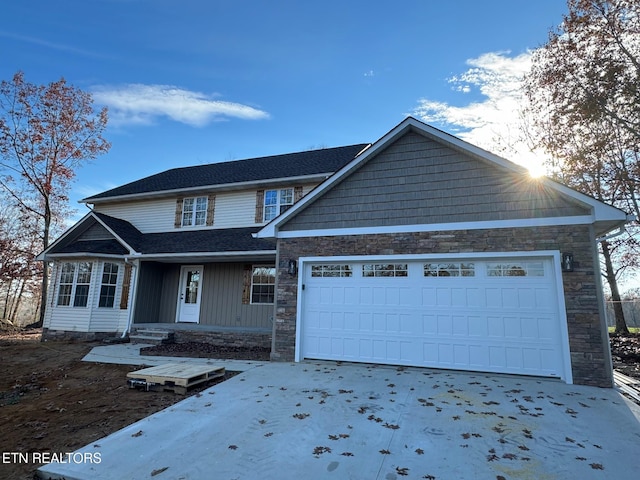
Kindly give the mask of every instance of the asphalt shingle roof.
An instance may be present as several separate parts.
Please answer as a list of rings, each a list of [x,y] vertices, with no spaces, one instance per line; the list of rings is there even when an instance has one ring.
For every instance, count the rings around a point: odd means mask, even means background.
[[[357,144],[355,145],[323,149],[242,160],[171,169],[121,186],[84,199],[85,202],[106,198],[155,192],[247,182],[281,178],[293,177],[335,172],[355,158],[368,144]]]
[[[100,213],[94,212],[97,217],[137,252],[144,254],[204,252],[233,252],[270,251],[275,250],[275,241],[253,238],[252,234],[258,231],[260,227],[196,230],[183,230],[172,232],[143,234],[129,222]],[[76,245],[82,242],[75,242]]]

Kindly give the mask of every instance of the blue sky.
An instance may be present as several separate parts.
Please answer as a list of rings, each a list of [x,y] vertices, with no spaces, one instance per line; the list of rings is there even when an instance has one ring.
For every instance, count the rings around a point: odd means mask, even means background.
[[[528,65],[529,52],[545,42],[550,28],[559,25],[566,10],[566,0],[446,0],[406,0],[402,2],[327,0],[320,2],[285,1],[147,0],[28,0],[5,2],[0,20],[0,78],[8,80],[20,69],[31,83],[47,83],[63,77],[71,84],[93,93],[96,103],[109,106],[110,122],[106,136],[113,143],[110,151],[79,170],[70,198],[81,215],[86,208],[75,203],[81,198],[169,168],[374,141],[410,114],[486,148],[492,137],[514,115],[514,81]],[[511,159],[527,164],[525,157]]]

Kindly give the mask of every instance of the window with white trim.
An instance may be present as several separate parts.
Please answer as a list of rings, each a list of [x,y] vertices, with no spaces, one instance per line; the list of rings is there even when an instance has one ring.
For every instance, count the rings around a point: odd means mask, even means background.
[[[362,277],[408,277],[408,264],[365,264],[362,268]]]
[[[325,265],[313,265],[311,269],[311,277],[330,277],[334,278],[339,277],[352,277],[353,273],[352,265],[334,264],[327,264]]]
[[[80,262],[76,263],[66,262],[62,264],[60,272],[57,302],[58,306],[86,307],[88,302],[88,297],[91,278],[92,263],[88,262]]]
[[[275,279],[276,271],[275,266],[266,266],[253,266],[252,270],[251,289],[251,304],[273,304],[275,297]]]
[[[201,226],[206,224],[207,212],[207,204],[208,198],[205,196],[200,197],[184,198],[182,206],[182,226]]]
[[[286,188],[284,189],[266,190],[264,193],[264,213],[263,217],[264,221],[269,221],[288,210],[294,203],[294,188]]]
[[[520,262],[493,262],[487,263],[487,277],[519,277],[530,276],[540,277],[544,276],[544,263],[540,261],[524,261]]]
[[[118,264],[115,263],[105,262],[103,268],[101,283],[100,294],[98,306],[105,308],[113,308],[115,297],[118,273]]]
[[[446,263],[430,263],[424,264],[423,271],[425,277],[448,277],[452,276],[457,277],[471,277],[475,276],[475,263],[457,262],[448,262]]]

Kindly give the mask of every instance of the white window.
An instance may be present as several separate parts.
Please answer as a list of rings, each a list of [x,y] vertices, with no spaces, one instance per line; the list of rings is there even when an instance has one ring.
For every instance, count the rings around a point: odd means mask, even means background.
[[[408,277],[408,264],[365,264],[362,268],[362,277]]]
[[[528,262],[525,261],[521,262],[487,263],[487,276],[491,277],[502,276],[516,277],[531,276],[538,276],[540,277],[544,276],[544,266],[543,262],[537,261]]]
[[[474,263],[456,263],[430,263],[424,264],[423,272],[425,277],[448,277],[453,276],[457,277],[461,276],[466,277],[470,277],[475,276],[475,267]]]
[[[200,226],[206,224],[207,210],[207,197],[194,197],[192,198],[186,198],[183,200],[182,211],[182,226]]]
[[[325,265],[313,265],[311,272],[311,277],[352,277],[353,271],[351,265],[333,264],[329,264]]]
[[[98,307],[113,308],[118,274],[118,265],[114,263],[104,262],[99,301]]]
[[[253,266],[251,288],[251,304],[273,304],[275,296],[275,280],[276,270],[274,266]]]
[[[88,297],[91,278],[91,272],[92,264],[88,262],[81,262],[77,263],[65,262],[62,266],[60,276],[57,303],[58,306],[70,306],[71,304],[75,307],[86,307],[88,302]],[[73,297],[73,305],[71,300]]]
[[[263,217],[265,221],[269,221],[288,210],[294,203],[294,188],[285,188],[287,189],[270,190],[266,190],[264,194],[264,213]]]

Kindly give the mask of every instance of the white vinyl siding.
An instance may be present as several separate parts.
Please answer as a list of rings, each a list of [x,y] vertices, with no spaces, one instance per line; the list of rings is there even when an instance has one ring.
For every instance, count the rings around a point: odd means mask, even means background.
[[[143,233],[151,233],[172,232],[176,231],[175,225],[176,207],[176,197],[168,197],[158,199],[111,203],[107,204],[96,204],[94,211],[128,221]],[[256,188],[249,190],[226,192],[215,192],[214,228],[242,228],[256,225],[255,218]],[[317,185],[315,184],[308,184],[303,186],[303,195],[305,195]],[[203,226],[197,228],[212,228]]]
[[[153,233],[175,231],[174,227],[176,206],[176,198],[170,198],[103,205],[104,204],[97,204],[94,211],[128,221],[143,233]]]
[[[255,190],[245,191],[223,193],[216,194],[216,206],[214,218],[214,225],[218,228],[227,228],[246,227],[255,225]]]
[[[56,263],[52,269],[50,287],[48,293],[47,307],[43,327],[56,331],[83,332],[122,332],[126,328],[131,301],[130,297],[127,310],[118,308],[121,294],[124,268],[124,263],[116,263],[118,270],[115,287],[115,297],[114,308],[99,308],[100,289],[105,261],[90,260],[86,261],[91,265],[91,281],[88,294],[86,307],[73,307],[73,296],[69,306],[57,306],[60,274],[63,263]]]

